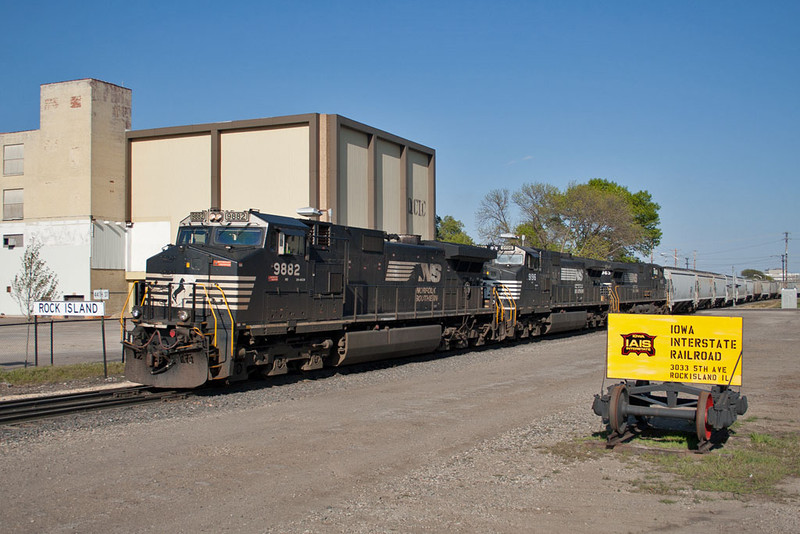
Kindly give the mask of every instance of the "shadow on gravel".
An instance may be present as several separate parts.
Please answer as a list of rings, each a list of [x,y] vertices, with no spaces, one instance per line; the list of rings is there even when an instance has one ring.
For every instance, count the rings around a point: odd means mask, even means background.
[[[563,339],[568,339],[599,331],[604,331],[606,328],[594,328],[580,331],[567,332],[526,339],[520,339],[499,343],[493,343],[477,347],[465,348],[414,356],[410,356],[333,368],[328,368],[312,371],[298,371],[272,377],[260,376],[253,376],[247,381],[228,384],[224,383],[215,383],[191,391],[196,396],[210,397],[256,390],[310,381],[324,380],[340,375],[357,374],[403,366],[457,357],[466,354],[516,347],[528,344]]]
[[[661,418],[657,417],[645,422],[637,421],[629,426],[629,432],[614,448],[626,445],[636,448],[645,449],[649,452],[656,452],[697,453],[699,442],[693,425],[681,420],[668,418]],[[732,435],[736,434],[735,430],[728,428],[713,432],[709,441],[711,445],[705,452],[722,449]],[[592,433],[593,438],[603,441],[602,445],[606,445],[609,435],[609,430]]]
[[[17,368],[21,366],[23,367],[26,366],[26,360],[19,360],[17,361],[12,361],[0,362],[0,368],[6,369]],[[28,367],[33,367],[33,363],[28,360],[27,365]]]

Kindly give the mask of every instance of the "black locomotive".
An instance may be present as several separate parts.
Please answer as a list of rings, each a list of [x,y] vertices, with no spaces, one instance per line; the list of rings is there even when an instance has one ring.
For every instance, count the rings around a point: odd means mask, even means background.
[[[603,262],[522,246],[479,247],[420,240],[418,236],[392,235],[385,232],[263,214],[254,211],[195,211],[181,222],[175,243],[147,261],[147,281],[138,285],[132,314],[135,327],[123,337],[127,377],[134,382],[153,386],[190,388],[215,380],[243,380],[253,374],[278,375],[293,370],[310,370],[422,353],[602,325],[610,311],[661,313],[667,311],[664,272],[658,265]]]

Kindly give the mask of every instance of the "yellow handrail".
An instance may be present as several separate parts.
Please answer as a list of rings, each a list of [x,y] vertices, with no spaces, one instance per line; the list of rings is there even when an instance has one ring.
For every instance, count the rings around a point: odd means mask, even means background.
[[[510,319],[514,327],[516,324],[516,317],[517,313],[516,302],[514,299],[510,289],[506,286],[501,284],[501,287],[504,293],[506,298],[510,304],[511,311],[510,312]]]
[[[210,298],[205,284],[200,283],[196,281],[196,284],[202,287],[204,291],[206,299],[209,304],[209,309],[211,310],[214,321],[214,332],[212,344],[216,347],[217,345],[217,319],[216,315],[214,311],[213,303]]]
[[[140,306],[143,306],[145,301],[147,297],[147,295],[150,289],[148,285],[145,285],[145,290],[144,288],[142,299],[140,303]]]
[[[124,340],[124,314],[129,302],[131,296],[134,290],[139,282],[138,281],[134,281],[132,286],[128,293],[126,300],[121,311],[119,320],[121,327],[121,340]]]
[[[494,299],[495,307],[495,320],[499,323],[503,319],[504,315],[504,306],[501,299],[496,286],[492,286],[492,291]]]
[[[233,358],[234,356],[233,352],[234,348],[234,335],[233,337],[234,329],[234,323],[231,311],[225,294],[223,290],[219,285],[220,284],[215,284],[215,287],[219,290],[222,295],[224,301],[231,321],[230,340],[231,348],[230,357]]]
[[[617,291],[619,287],[615,286],[610,288],[609,295],[610,293],[610,311],[613,313],[619,313],[620,309],[620,299]]]
[[[504,299],[508,301],[510,310],[509,312],[512,325],[516,326],[516,303],[509,288],[503,284],[499,284],[499,285],[501,291],[499,293],[495,285],[492,289],[495,297],[496,309],[496,319],[499,321],[505,321],[505,306]]]

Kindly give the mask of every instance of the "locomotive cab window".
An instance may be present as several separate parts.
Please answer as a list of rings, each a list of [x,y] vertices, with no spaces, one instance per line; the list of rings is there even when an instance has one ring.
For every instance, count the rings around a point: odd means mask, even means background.
[[[503,253],[498,255],[494,262],[494,263],[498,264],[511,265],[524,265],[525,256],[523,254],[515,253]]]
[[[299,230],[281,229],[278,232],[278,255],[305,255],[305,234]]]
[[[538,271],[540,269],[541,259],[541,253],[532,254],[531,252],[526,255],[527,262],[527,266],[529,269]]]
[[[219,227],[214,229],[213,240],[215,244],[226,246],[260,246],[263,242],[263,228],[231,227]]]
[[[209,231],[208,228],[202,227],[187,227],[179,229],[177,241],[176,245],[202,245],[207,244]]]

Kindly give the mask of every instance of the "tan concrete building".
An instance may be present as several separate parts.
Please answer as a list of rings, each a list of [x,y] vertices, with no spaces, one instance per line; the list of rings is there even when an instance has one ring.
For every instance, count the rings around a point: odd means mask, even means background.
[[[337,115],[307,114],[300,115],[128,132],[127,175],[131,193],[126,219],[132,222],[128,269],[129,280],[142,279],[146,259],[174,238],[179,221],[190,212],[208,208],[238,210],[254,208],[266,213],[295,217],[299,208],[312,207],[323,212],[322,219],[345,225],[382,229],[394,233],[412,233],[433,240],[435,217],[435,150]]]
[[[239,210],[254,208],[266,213],[296,217],[298,208],[312,207],[323,211],[322,219],[340,224],[382,229],[392,233],[413,233],[432,240],[434,236],[435,204],[435,150],[338,115],[311,114],[145,130],[131,131],[131,90],[94,79],[85,79],[41,85],[40,129],[0,134],[3,161],[2,186],[3,201],[0,231],[4,240],[0,265],[0,313],[15,315],[21,313],[10,293],[11,282],[20,269],[20,262],[25,246],[35,240],[42,244],[41,256],[59,277],[59,297],[91,300],[94,289],[108,289],[112,295],[105,308],[112,315],[122,308],[131,281],[143,278],[146,259],[174,240],[178,222],[190,212],[209,208]]]
[[[0,313],[19,314],[20,310],[10,294],[11,282],[20,269],[20,261],[25,245],[35,240],[42,244],[41,255],[51,269],[57,273],[60,291],[66,298],[91,299],[93,289],[109,289],[114,296],[108,307],[124,298],[126,287],[124,274],[125,230],[125,132],[131,125],[131,90],[91,78],[41,85],[40,128],[36,130],[0,134],[3,159],[2,186],[3,202],[0,232],[4,238],[0,263]]]

